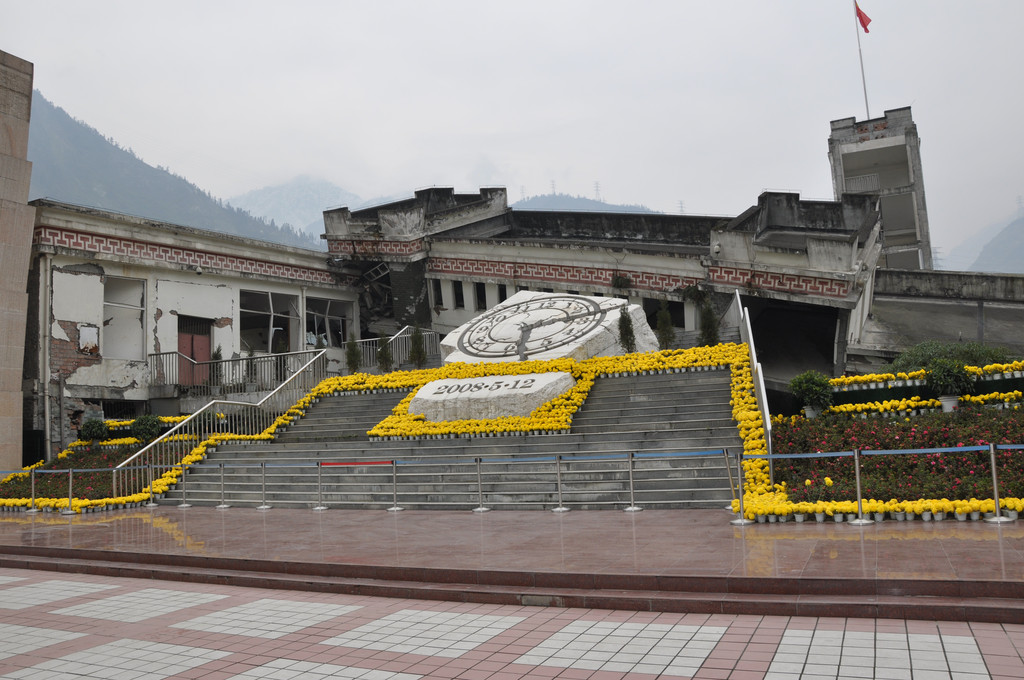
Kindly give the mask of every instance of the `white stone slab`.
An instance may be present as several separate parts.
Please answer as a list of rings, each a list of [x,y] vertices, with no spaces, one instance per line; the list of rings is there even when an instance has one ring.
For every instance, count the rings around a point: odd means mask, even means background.
[[[568,373],[553,372],[548,373],[457,379],[444,379],[431,382],[421,387],[410,403],[409,413],[423,415],[427,420],[436,422],[469,419],[487,419],[510,416],[529,416],[533,410],[575,386],[576,380]]]
[[[581,360],[597,356],[615,356],[625,353],[619,341],[619,316],[625,312],[632,320],[637,352],[658,350],[657,339],[641,308],[622,299],[520,291],[505,301],[448,334],[440,343],[445,363],[460,362],[494,362],[528,360],[547,360],[566,357]]]

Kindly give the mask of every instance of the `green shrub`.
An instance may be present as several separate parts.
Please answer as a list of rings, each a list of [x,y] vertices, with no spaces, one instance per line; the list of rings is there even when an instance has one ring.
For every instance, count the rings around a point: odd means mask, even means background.
[[[833,391],[828,376],[818,371],[809,370],[794,377],[790,382],[790,389],[796,399],[805,406],[813,408],[819,411],[823,411],[831,405],[833,397]]]
[[[929,362],[925,369],[927,386],[940,396],[949,395],[962,395],[970,392],[974,386],[974,381],[965,368],[963,363],[953,359],[937,358]]]
[[[91,441],[98,442],[109,438],[109,429],[103,420],[97,419],[88,419],[83,424],[80,430],[80,438],[84,441]]]
[[[413,329],[410,339],[409,361],[418,369],[422,369],[425,366],[427,359],[425,348],[425,340],[422,332],[418,325]]]
[[[1008,363],[1018,358],[1006,348],[989,346],[974,342],[956,342],[926,341],[907,350],[896,357],[887,369],[894,373],[915,371],[926,367],[935,359],[947,359],[955,361],[961,365],[982,366],[994,363]]]
[[[134,420],[131,427],[132,435],[144,443],[149,442],[156,438],[161,432],[162,428],[162,424],[157,416],[151,414],[147,414],[138,417]]]
[[[620,344],[622,346],[624,353],[629,354],[636,351],[636,342],[632,320],[628,311],[628,305],[623,305],[620,312],[618,325]]]
[[[379,340],[380,344],[377,354],[378,367],[382,373],[387,373],[391,372],[393,365],[393,356],[391,351],[390,344],[387,338],[381,337]]]
[[[675,329],[672,322],[671,312],[669,310],[667,301],[663,299],[656,317],[656,334],[660,350],[671,349],[675,343]]]
[[[354,374],[359,370],[361,363],[361,350],[352,333],[350,332],[346,343],[345,350],[346,364],[350,374]]]

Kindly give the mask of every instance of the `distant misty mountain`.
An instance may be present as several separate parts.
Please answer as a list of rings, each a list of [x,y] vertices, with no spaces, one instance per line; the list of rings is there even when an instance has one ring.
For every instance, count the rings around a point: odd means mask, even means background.
[[[218,199],[186,180],[164,169],[151,166],[86,124],[77,121],[34,90],[27,159],[33,163],[30,190],[30,198],[45,198],[187,226],[306,248],[324,249],[322,241],[296,229],[276,226]]]
[[[521,200],[512,204],[514,209],[546,211],[548,210],[557,211],[621,212],[630,213],[651,213],[656,212],[642,205],[631,205],[611,204],[580,196],[572,196],[565,194],[554,193],[536,196]]]
[[[327,181],[303,175],[283,184],[257,189],[229,199],[230,203],[245,210],[254,215],[272,220],[281,225],[289,225],[300,231],[313,235],[318,239],[323,232],[323,211],[328,208],[343,206],[355,208],[363,204],[363,198]]]
[[[975,271],[994,273],[1001,273],[1024,274],[1024,217],[1019,217],[1007,225],[985,244],[970,270]]]

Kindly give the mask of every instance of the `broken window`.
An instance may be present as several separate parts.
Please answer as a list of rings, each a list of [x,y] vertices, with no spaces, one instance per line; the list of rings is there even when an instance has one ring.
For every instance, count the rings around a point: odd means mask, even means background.
[[[486,288],[486,284],[481,282],[476,282],[474,285],[475,290],[476,306],[476,311],[482,311],[487,309]]]
[[[433,298],[433,303],[435,307],[443,307],[444,305],[442,286],[440,279],[431,279],[432,292]]]
[[[106,358],[141,360],[146,359],[144,326],[145,318],[145,280],[114,277],[104,278],[104,293],[102,341],[102,355]]]
[[[456,309],[462,309],[465,307],[465,303],[463,291],[463,285],[461,281],[453,281],[454,307]]]
[[[306,297],[306,320],[305,331],[307,348],[344,347],[347,337],[347,327],[348,321],[346,314],[350,305],[345,301]]]
[[[293,336],[299,327],[298,300],[297,296],[271,292],[241,290],[239,303],[240,341],[244,352],[269,352],[278,353],[290,351],[294,348]]]

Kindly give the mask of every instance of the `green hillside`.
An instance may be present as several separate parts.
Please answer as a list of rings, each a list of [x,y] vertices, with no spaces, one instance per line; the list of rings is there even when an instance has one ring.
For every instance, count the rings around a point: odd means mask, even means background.
[[[214,197],[188,181],[163,169],[152,167],[87,125],[76,120],[35,91],[33,96],[28,158],[33,163],[30,194],[31,198],[46,198],[188,226],[306,248],[323,249],[322,241],[317,235],[303,234],[290,227],[281,227],[257,218]]]

